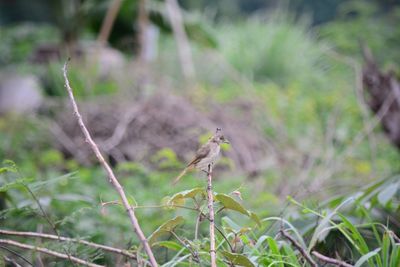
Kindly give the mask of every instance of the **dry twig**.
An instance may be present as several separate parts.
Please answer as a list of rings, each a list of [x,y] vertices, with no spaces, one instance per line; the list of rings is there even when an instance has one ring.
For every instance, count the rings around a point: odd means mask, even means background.
[[[280,230],[281,235],[283,236],[291,242],[294,247],[296,247],[298,250],[302,255],[306,261],[310,263],[310,265],[314,267],[318,267],[318,266],[312,258],[309,253],[307,253],[305,249],[291,236],[284,231],[285,230]]]
[[[215,246],[214,217],[213,199],[212,180],[212,168],[210,164],[208,167],[208,183],[207,187],[208,201],[209,216],[210,228],[210,249],[211,263],[211,267],[216,267],[216,251]]]
[[[328,263],[341,267],[352,267],[354,266],[343,261],[331,258],[323,255],[316,251],[313,251],[312,254],[320,260],[324,262]]]
[[[127,212],[134,230],[141,242],[149,258],[149,260],[152,266],[158,266],[150,246],[140,226],[135,214],[133,207],[130,205],[123,188],[116,177],[113,171],[102,155],[97,145],[93,140],[89,132],[84,123],[81,115],[79,112],[78,107],[74,98],[73,92],[68,80],[67,73],[67,61],[63,68],[63,73],[65,82],[65,86],[68,92],[69,97],[74,110],[74,114],[83,133],[85,137],[87,142],[96,156],[98,160],[105,170],[110,182],[120,196],[122,202]]]
[[[25,244],[11,240],[5,239],[0,239],[0,244],[9,245],[17,247],[24,249],[31,250],[38,252],[43,253],[59,258],[66,259],[71,261],[85,266],[94,267],[102,267],[103,265],[94,264],[76,257],[75,257],[61,253],[47,249],[48,248],[39,247],[26,244]]]
[[[34,232],[23,232],[0,229],[0,234],[3,235],[23,236],[26,237],[37,237],[47,239],[64,241],[77,243],[85,245],[106,251],[123,255],[124,256],[134,259],[136,259],[136,255],[133,254],[125,250],[120,249],[91,242],[83,240],[53,235]]]

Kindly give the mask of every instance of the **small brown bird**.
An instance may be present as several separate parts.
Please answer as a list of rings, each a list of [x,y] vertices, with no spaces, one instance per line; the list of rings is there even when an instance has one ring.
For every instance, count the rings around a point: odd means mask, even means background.
[[[217,159],[220,152],[220,144],[225,143],[230,143],[224,136],[221,129],[217,127],[215,134],[209,139],[207,143],[202,146],[196,153],[194,158],[180,174],[174,180],[173,184],[175,184],[185,175],[188,170],[196,168],[197,169],[208,173],[208,167],[213,165]]]

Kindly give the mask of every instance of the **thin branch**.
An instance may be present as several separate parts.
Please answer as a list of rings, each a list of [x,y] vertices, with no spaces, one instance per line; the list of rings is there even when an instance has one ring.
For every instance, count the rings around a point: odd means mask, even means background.
[[[65,86],[68,92],[69,97],[74,110],[74,114],[83,133],[89,145],[96,156],[99,162],[103,167],[108,177],[110,182],[114,188],[118,193],[125,208],[127,212],[134,230],[142,244],[149,258],[149,260],[152,266],[158,266],[153,253],[149,244],[140,226],[135,214],[133,207],[130,205],[123,188],[116,177],[113,171],[102,155],[97,145],[93,140],[89,132],[84,123],[81,115],[79,112],[78,107],[74,98],[73,92],[68,79],[67,74],[67,61],[63,68],[63,74],[65,82]]]
[[[99,244],[83,240],[53,235],[34,232],[23,232],[6,230],[0,229],[0,234],[3,235],[23,236],[26,237],[38,237],[46,239],[57,240],[77,243],[85,245],[106,251],[123,255],[132,259],[136,259],[136,255],[135,255],[131,253],[126,250],[119,249],[112,247]]]
[[[215,240],[214,213],[213,197],[212,182],[212,167],[210,163],[208,166],[208,183],[207,187],[208,203],[209,214],[210,230],[210,249],[211,263],[211,267],[216,267],[216,253],[215,244]]]
[[[103,265],[94,264],[76,257],[70,256],[69,256],[65,254],[50,250],[46,248],[34,246],[26,244],[25,244],[11,240],[5,239],[0,239],[0,244],[10,245],[24,249],[31,250],[38,252],[43,253],[59,258],[65,259],[69,259],[74,262],[85,266],[94,267],[103,267]]]
[[[198,238],[199,225],[202,218],[202,214],[200,211],[199,213],[196,220],[195,229],[194,240],[197,240]]]
[[[56,227],[56,226],[51,220],[48,214],[46,213],[39,200],[33,192],[29,187],[29,186],[24,183],[22,183],[23,185],[32,197],[37,204],[39,208],[43,215],[43,216],[50,226],[55,234],[57,235],[59,241],[61,242],[60,235]],[[74,267],[75,265],[74,261],[72,261],[70,253],[69,253],[65,247],[62,247],[63,250],[68,257],[69,260]]]
[[[302,255],[306,261],[310,263],[310,265],[314,267],[318,267],[318,266],[315,262],[302,246],[292,237],[283,230],[280,230],[281,235],[283,236],[291,242],[294,247],[296,247],[298,250]]]
[[[31,266],[34,266],[31,262],[22,255],[15,251],[6,247],[7,246],[0,246],[0,248],[5,250],[14,255],[20,258]]]
[[[200,259],[199,258],[198,253],[195,249],[194,251],[191,246],[186,244],[174,231],[170,231],[170,232],[183,246],[189,250],[191,254],[193,259],[198,263],[200,263]]]
[[[331,258],[321,254],[319,252],[315,251],[312,252],[312,253],[315,257],[324,262],[335,265],[341,267],[352,267],[354,266],[343,261]]]

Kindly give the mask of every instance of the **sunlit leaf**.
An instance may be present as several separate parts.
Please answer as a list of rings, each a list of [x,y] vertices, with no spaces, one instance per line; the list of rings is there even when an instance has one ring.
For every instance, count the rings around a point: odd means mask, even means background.
[[[217,194],[215,197],[215,199],[219,201],[224,207],[224,208],[237,211],[245,215],[250,216],[248,211],[237,201],[228,195],[224,194]]]
[[[254,267],[255,265],[245,256],[241,254],[233,253],[226,251],[222,251],[221,254],[233,264],[235,265],[249,267]]]
[[[179,192],[175,194],[167,201],[167,205],[183,205],[185,201],[185,199],[189,198],[193,198],[197,196],[199,194],[205,194],[205,190],[202,188],[198,187],[192,189]]]
[[[178,251],[182,249],[183,247],[182,245],[173,241],[161,241],[153,243],[153,246],[159,246],[164,247],[169,249]]]

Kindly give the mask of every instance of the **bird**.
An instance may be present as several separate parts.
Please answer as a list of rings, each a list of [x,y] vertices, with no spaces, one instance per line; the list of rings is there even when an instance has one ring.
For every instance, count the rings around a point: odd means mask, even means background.
[[[211,168],[217,159],[219,155],[220,151],[220,146],[223,142],[229,144],[229,142],[222,133],[222,129],[217,127],[215,134],[209,138],[208,142],[199,148],[196,153],[194,158],[189,162],[184,170],[174,179],[173,183],[174,185],[185,175],[187,171],[193,169],[197,169],[205,172],[208,174],[209,170],[209,166]]]

